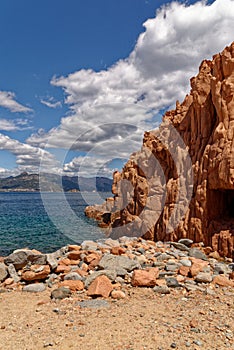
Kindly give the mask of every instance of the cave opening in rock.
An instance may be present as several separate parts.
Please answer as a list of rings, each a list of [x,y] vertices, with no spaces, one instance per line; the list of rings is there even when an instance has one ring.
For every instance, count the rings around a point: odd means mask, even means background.
[[[234,221],[234,190],[210,190],[209,192],[207,205],[208,205],[209,218],[212,219],[217,219],[230,220]]]

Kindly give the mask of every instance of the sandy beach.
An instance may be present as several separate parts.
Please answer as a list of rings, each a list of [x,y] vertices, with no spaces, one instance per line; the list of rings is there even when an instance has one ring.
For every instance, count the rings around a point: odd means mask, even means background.
[[[234,313],[233,309],[234,291],[226,288],[215,290],[214,295],[205,295],[199,291],[186,293],[176,290],[167,295],[156,295],[151,288],[128,288],[126,291],[127,297],[122,300],[107,299],[99,307],[97,302],[104,299],[100,298],[95,299],[96,307],[81,308],[78,302],[83,299],[90,300],[83,293],[75,294],[70,298],[59,301],[51,301],[49,291],[35,294],[15,291],[2,293],[0,297],[1,306],[0,323],[0,349],[9,350],[17,349],[24,350],[31,350],[48,348],[61,350],[72,349],[78,349],[85,350],[89,349],[150,350],[168,350],[172,348],[181,349],[202,349],[211,350],[234,349],[234,341],[233,337],[234,331],[233,319]]]

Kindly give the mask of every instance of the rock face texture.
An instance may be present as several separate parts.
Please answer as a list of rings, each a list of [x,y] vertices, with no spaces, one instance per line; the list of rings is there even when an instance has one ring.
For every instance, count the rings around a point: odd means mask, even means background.
[[[182,104],[176,102],[176,109],[165,113],[161,126],[156,130],[145,132],[141,151],[133,154],[121,172],[114,172],[112,191],[115,198],[107,199],[103,206],[86,207],[86,215],[98,219],[102,227],[108,227],[109,235],[116,238],[122,235],[139,236],[156,241],[177,241],[182,238],[188,238],[196,242],[201,242],[217,251],[223,256],[232,257],[234,250],[234,42],[230,46],[225,48],[223,52],[214,56],[212,61],[205,60],[201,63],[198,75],[191,79],[191,92],[185,98]]]

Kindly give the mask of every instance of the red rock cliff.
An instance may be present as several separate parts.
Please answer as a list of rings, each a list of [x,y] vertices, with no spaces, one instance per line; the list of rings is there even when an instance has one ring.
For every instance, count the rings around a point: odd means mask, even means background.
[[[123,235],[142,236],[148,239],[167,241],[176,241],[181,238],[187,237],[196,242],[202,241],[224,256],[232,257],[234,249],[234,43],[229,47],[225,48],[223,52],[214,56],[212,61],[204,60],[199,69],[199,74],[191,80],[191,91],[182,104],[177,102],[175,110],[167,112],[159,129],[145,133],[141,151],[133,154],[124,167],[121,173],[117,172],[113,175],[113,189],[114,199],[107,199],[103,206],[87,207],[86,214],[101,220],[102,225],[108,225],[110,229],[110,235],[115,237]]]

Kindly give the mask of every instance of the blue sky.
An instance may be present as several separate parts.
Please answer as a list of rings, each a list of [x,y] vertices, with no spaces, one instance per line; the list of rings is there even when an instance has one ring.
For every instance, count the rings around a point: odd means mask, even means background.
[[[66,106],[58,110],[49,109],[40,103],[40,98],[53,97],[60,102],[63,98],[63,91],[51,86],[50,81],[53,76],[65,75],[84,68],[91,68],[97,71],[107,68],[120,59],[127,57],[132,50],[139,35],[142,31],[142,24],[146,19],[155,15],[155,11],[158,6],[164,3],[164,1],[126,0],[115,1],[105,0],[89,0],[85,1],[69,0],[45,0],[34,2],[27,0],[20,2],[16,0],[2,0],[0,6],[0,55],[1,59],[0,74],[1,90],[14,91],[19,101],[24,105],[30,106],[34,111],[32,125],[36,128],[44,127],[47,131],[58,123],[67,110]],[[30,131],[15,134],[17,138],[22,140]],[[1,110],[1,117],[10,118],[8,111]]]
[[[204,58],[210,58],[233,40],[234,18],[234,0],[219,0],[207,2],[189,1],[179,3],[167,1],[143,0],[84,0],[49,0],[34,1],[2,0],[0,4],[0,176],[14,175],[22,171],[39,172],[42,158],[43,170],[90,176],[102,172],[110,177],[112,169],[109,164],[120,164],[119,158],[125,160],[131,152],[139,149],[144,130],[156,127],[161,115],[161,111],[173,107],[177,99],[181,100],[189,90],[189,78],[197,73],[200,61]]]

